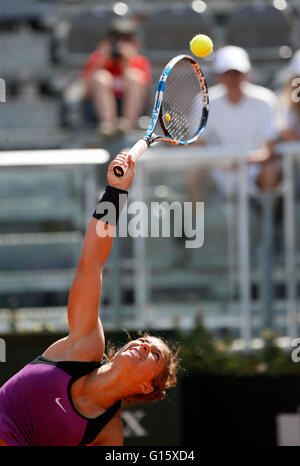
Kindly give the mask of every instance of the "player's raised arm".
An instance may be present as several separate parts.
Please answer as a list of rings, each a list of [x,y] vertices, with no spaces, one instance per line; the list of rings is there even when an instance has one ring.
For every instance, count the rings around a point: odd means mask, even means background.
[[[99,309],[100,296],[102,284],[102,270],[111,250],[115,228],[122,205],[121,205],[127,197],[127,191],[130,185],[134,175],[134,162],[124,154],[119,154],[111,163],[109,167],[107,176],[108,186],[94,213],[86,233],[79,262],[69,296],[68,305],[68,319],[70,332],[70,336],[73,340],[77,341],[89,335],[95,331],[99,334],[103,335],[101,323],[98,317]],[[128,169],[124,177],[120,178],[114,175],[113,167],[117,164],[122,164],[126,167],[128,164]]]

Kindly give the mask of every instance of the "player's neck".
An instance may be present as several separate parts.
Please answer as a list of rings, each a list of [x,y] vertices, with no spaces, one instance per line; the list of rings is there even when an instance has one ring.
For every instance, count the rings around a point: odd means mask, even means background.
[[[82,388],[80,395],[86,397],[90,402],[98,405],[105,409],[111,406],[119,400],[126,396],[130,395],[131,383],[126,384],[126,380],[121,377],[116,368],[112,368],[110,364],[107,364],[98,369],[96,373],[93,373],[88,376]]]

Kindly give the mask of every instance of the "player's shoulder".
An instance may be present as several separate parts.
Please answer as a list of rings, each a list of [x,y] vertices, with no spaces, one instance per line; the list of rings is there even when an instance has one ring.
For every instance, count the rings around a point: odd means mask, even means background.
[[[243,87],[243,91],[245,95],[249,98],[258,102],[261,102],[271,106],[275,105],[278,100],[278,98],[274,92],[266,87],[255,84],[249,82],[245,82]]]

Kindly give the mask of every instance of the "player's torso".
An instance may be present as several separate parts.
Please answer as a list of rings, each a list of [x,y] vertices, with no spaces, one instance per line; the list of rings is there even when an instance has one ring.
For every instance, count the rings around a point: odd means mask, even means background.
[[[26,445],[78,445],[84,434],[87,422],[74,408],[71,397],[71,387],[72,377],[61,369],[38,359],[26,366],[0,389],[0,405],[2,410],[15,427],[16,441]]]

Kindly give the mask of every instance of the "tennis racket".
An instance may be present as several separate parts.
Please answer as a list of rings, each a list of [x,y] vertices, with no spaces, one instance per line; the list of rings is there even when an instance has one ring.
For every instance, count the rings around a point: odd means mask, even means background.
[[[163,71],[159,80],[156,92],[152,116],[147,130],[143,139],[140,140],[126,153],[131,155],[133,160],[137,161],[153,142],[162,141],[177,145],[186,145],[194,143],[199,137],[204,130],[207,122],[209,110],[209,101],[207,85],[204,75],[198,63],[191,57],[187,55],[180,55],[173,58],[166,66]],[[116,176],[121,177],[125,175],[127,168],[116,164],[113,169]]]

